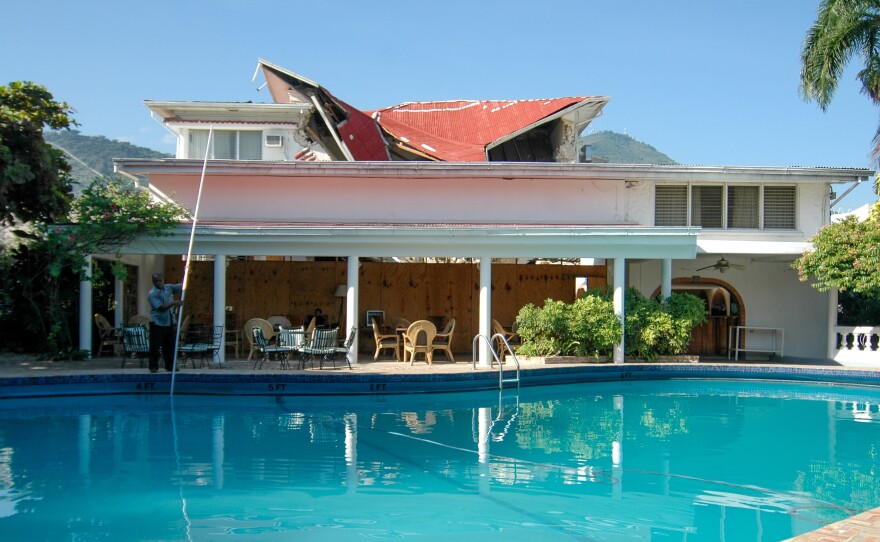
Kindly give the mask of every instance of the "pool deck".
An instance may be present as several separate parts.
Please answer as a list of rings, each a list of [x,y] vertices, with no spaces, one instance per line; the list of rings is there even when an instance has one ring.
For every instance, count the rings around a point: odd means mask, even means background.
[[[787,542],[880,542],[880,508],[876,508],[835,523],[824,526],[814,531],[791,538]]]

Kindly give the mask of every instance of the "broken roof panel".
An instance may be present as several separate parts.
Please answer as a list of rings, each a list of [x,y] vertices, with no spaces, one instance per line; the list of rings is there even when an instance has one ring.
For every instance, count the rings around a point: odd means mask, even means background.
[[[456,161],[486,161],[486,150],[494,143],[505,140],[524,130],[561,117],[570,117],[579,132],[599,113],[608,100],[604,97],[568,97],[534,100],[460,100],[433,102],[412,102],[373,111],[373,118],[386,132],[419,152],[426,153],[439,160]]]

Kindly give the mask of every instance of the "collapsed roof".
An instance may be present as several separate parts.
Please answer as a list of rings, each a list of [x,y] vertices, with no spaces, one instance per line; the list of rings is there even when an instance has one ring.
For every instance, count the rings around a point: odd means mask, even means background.
[[[273,101],[278,104],[309,103],[315,108],[317,115],[312,115],[306,128],[307,136],[322,144],[336,160],[360,161],[416,160],[470,162],[493,161],[543,162],[573,162],[577,161],[576,142],[578,136],[600,113],[610,98],[601,96],[522,100],[456,100],[433,102],[410,102],[373,111],[362,111],[339,99],[315,82],[260,59],[257,70],[262,72]]]

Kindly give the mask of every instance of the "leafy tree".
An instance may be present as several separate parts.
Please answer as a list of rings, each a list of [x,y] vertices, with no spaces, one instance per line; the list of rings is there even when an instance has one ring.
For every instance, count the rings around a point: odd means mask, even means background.
[[[793,264],[798,273],[801,281],[805,281],[814,276],[817,281],[814,285],[819,291],[827,291],[832,288],[837,288],[842,291],[851,291],[873,297],[880,297],[880,221],[873,217],[860,223],[855,217],[849,217],[842,221],[824,226],[811,240],[813,248]]]
[[[855,57],[860,57],[863,67],[857,76],[862,85],[862,91],[876,104],[880,105],[880,3],[875,0],[822,0],[819,6],[816,20],[806,36],[801,55],[802,63],[800,81],[800,93],[807,101],[816,101],[823,111],[827,109],[836,91],[841,77],[848,63]],[[873,157],[880,158],[880,127],[874,139]],[[875,179],[875,192],[880,189]]]
[[[13,224],[37,220],[52,221],[64,216],[67,211],[71,196],[71,186],[68,176],[70,169],[61,152],[45,143],[42,129],[46,126],[56,130],[66,128],[77,123],[70,118],[74,110],[65,103],[55,101],[46,88],[31,82],[13,82],[6,86],[0,86],[0,223]]]
[[[75,329],[78,292],[77,283],[84,278],[83,271],[88,255],[98,253],[113,253],[137,238],[165,236],[182,218],[182,209],[173,204],[154,203],[147,192],[136,189],[130,181],[113,178],[96,178],[73,203],[66,221],[44,226],[30,234],[25,244],[12,248],[0,261],[0,283],[2,287],[0,298],[0,328],[14,330],[16,334],[1,338],[7,346],[22,340],[25,344],[38,345],[53,356],[69,357],[75,350],[72,329]],[[114,266],[113,274],[121,278],[125,266]]]

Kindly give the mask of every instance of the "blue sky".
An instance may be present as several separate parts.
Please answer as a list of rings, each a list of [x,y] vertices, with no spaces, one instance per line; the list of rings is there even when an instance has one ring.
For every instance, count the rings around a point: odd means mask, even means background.
[[[269,95],[250,82],[259,57],[316,81],[353,106],[369,109],[410,101],[450,99],[509,99],[593,95],[610,96],[611,102],[590,129],[622,131],[685,164],[720,165],[872,167],[869,155],[880,113],[860,91],[855,76],[859,64],[851,64],[827,113],[798,96],[800,51],[805,33],[814,20],[819,0],[741,0],[734,2],[685,0],[600,2],[591,0],[500,1],[336,0],[308,2],[275,1],[153,1],[149,2],[28,0],[4,3],[0,42],[0,84],[22,79],[44,84],[57,98],[73,106],[83,134],[101,135],[172,153],[170,134],[150,117],[143,100],[270,101]],[[870,182],[856,189],[840,205],[845,210],[876,199]]]

